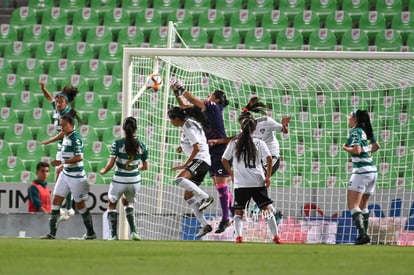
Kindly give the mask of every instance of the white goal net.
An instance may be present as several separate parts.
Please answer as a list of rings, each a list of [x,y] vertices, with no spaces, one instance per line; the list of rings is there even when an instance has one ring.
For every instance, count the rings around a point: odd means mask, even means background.
[[[413,244],[414,234],[414,222],[410,217],[414,214],[413,155],[414,144],[413,131],[414,55],[408,53],[324,52],[176,49],[124,48],[123,116],[132,115],[138,118],[139,124],[138,135],[149,147],[149,170],[142,172],[142,189],[137,198],[136,211],[138,230],[144,239],[171,240],[193,240],[200,226],[183,199],[183,190],[175,185],[172,167],[185,158],[175,150],[179,144],[179,130],[170,124],[166,113],[169,107],[179,105],[168,85],[170,78],[179,78],[196,97],[204,98],[217,88],[224,90],[231,104],[224,109],[224,117],[227,134],[231,136],[239,132],[238,115],[253,93],[268,105],[268,114],[279,122],[283,116],[291,116],[288,135],[277,134],[281,148],[281,165],[279,171],[273,176],[269,194],[274,200],[274,207],[284,215],[279,225],[282,241],[289,243],[353,243],[358,234],[346,205],[346,190],[351,168],[350,156],[340,148],[346,140],[348,131],[347,114],[357,108],[369,111],[375,135],[383,148],[373,155],[379,171],[376,193],[370,199],[370,223],[368,231],[374,244]],[[271,241],[265,222],[253,208],[247,211],[244,234],[244,240],[266,242]],[[216,191],[210,177],[206,177],[202,188],[215,197],[215,203],[204,211],[214,229],[220,220],[220,209]],[[155,72],[162,76],[165,84],[159,92],[151,92],[142,88],[148,75]],[[223,234],[208,233],[202,240],[233,240],[233,230],[230,226]]]

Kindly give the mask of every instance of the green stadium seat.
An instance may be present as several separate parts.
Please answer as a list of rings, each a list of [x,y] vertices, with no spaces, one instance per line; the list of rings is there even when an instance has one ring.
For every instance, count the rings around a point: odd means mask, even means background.
[[[29,48],[27,44],[22,42],[23,41],[14,41],[12,44],[7,46],[4,51],[4,56],[3,56],[10,64],[13,70],[16,70],[18,63],[23,62],[27,59],[31,57],[30,49]]]
[[[119,33],[117,41],[119,45],[124,46],[136,47],[140,47],[145,40],[144,34],[138,27],[134,26],[128,26],[127,28],[123,28]]]
[[[122,113],[122,92],[121,91],[111,94],[111,96],[107,98],[106,104],[106,108],[112,111],[115,117],[116,121],[121,121]]]
[[[94,28],[90,29],[87,33],[85,41],[91,46],[96,57],[99,53],[99,52],[102,47],[106,47],[109,43],[113,41],[113,36],[112,32],[108,27],[99,25]]]
[[[297,0],[295,1],[280,1],[279,6],[279,10],[285,14],[290,19],[288,20],[293,20],[296,15],[304,11],[306,6],[306,4],[305,0]]]
[[[6,182],[12,182],[12,181],[17,173],[21,173],[21,171],[25,171],[25,167],[23,162],[21,158],[16,156],[8,156],[10,157],[0,159],[0,174],[2,175]]]
[[[112,67],[117,63],[122,61],[123,53],[123,49],[122,45],[121,45],[116,42],[110,42],[109,44],[101,48],[99,52],[99,59],[104,63],[107,68],[108,71],[112,71]]]
[[[61,48],[62,52],[62,57],[66,58],[67,56],[67,51],[69,47],[76,44],[77,43],[82,41],[82,36],[79,30],[72,25],[64,25],[66,26],[60,28],[56,30],[54,42]]]
[[[116,94],[122,90],[121,82],[116,78],[111,75],[106,75],[96,81],[93,85],[93,90],[98,93],[101,98],[104,105],[106,105],[107,104],[109,99],[113,97],[114,94]]]
[[[72,24],[74,26],[80,31],[82,35],[82,39],[85,39],[86,37],[87,32],[91,29],[96,28],[99,24],[99,18],[98,14],[95,9],[91,9],[90,7],[84,7],[86,8],[82,8],[81,12],[75,13],[73,17]]]
[[[373,44],[378,33],[382,31],[386,28],[386,24],[385,17],[380,13],[376,11],[371,11],[369,12],[361,15],[359,22],[359,29],[367,34],[370,41],[370,44]]]
[[[22,80],[19,75],[13,74],[7,74],[5,77],[0,80],[0,92],[3,96],[5,98],[6,102],[10,102],[11,98],[17,93],[19,93],[22,91],[26,90]]]
[[[16,155],[17,156],[21,158],[25,166],[25,170],[30,170],[33,163],[34,162],[38,162],[42,157],[46,156],[46,153],[43,146],[39,144],[37,140],[27,140],[25,143],[17,148]]]
[[[173,13],[178,9],[180,9],[181,5],[180,0],[154,0],[152,1],[153,5],[153,9],[157,11],[161,14],[162,19],[165,20],[168,18],[169,14]]]
[[[56,136],[57,132],[56,130],[56,126],[50,122],[47,124],[43,125],[43,129],[42,127],[38,132],[37,130],[37,136],[36,134],[35,138],[38,142],[43,141],[45,141],[55,136]],[[52,149],[53,146],[53,148],[57,147],[57,144],[55,143],[49,143],[51,144],[43,145],[46,155],[49,156]],[[53,158],[55,158],[55,155],[53,155]]]
[[[69,79],[71,75],[76,74],[75,68],[74,66],[69,60],[65,59],[58,59],[54,61],[54,62],[50,64],[49,68],[48,75],[52,78],[56,85],[58,90],[59,90],[69,83]]]
[[[28,125],[29,130],[32,132],[32,135],[36,136],[38,131],[51,122],[51,118],[46,110],[42,108],[37,107],[37,108],[27,110],[24,114],[23,116],[23,120],[22,120],[24,124]]]
[[[261,22],[261,27],[262,27],[270,33],[272,38],[272,41],[275,41],[277,35],[280,31],[284,31],[289,25],[288,18],[284,13],[279,10],[270,10],[265,14],[263,16]]]
[[[108,74],[107,71],[106,64],[105,66],[104,62],[99,59],[92,59],[87,62],[85,62],[81,65],[80,70],[80,74],[84,77],[90,87],[94,82],[101,77]]]
[[[84,146],[84,155],[87,156],[87,160],[90,164],[92,168],[92,171],[97,171],[97,168],[102,159],[108,159],[110,154],[108,147],[103,142],[99,141],[95,141],[91,143]]]
[[[55,1],[53,0],[30,0],[32,1],[28,1],[28,8],[32,10],[36,16],[37,22],[41,22],[43,15],[48,11],[55,6]]]
[[[227,22],[230,21],[231,16],[236,13],[239,13],[240,11],[243,7],[243,1],[241,0],[227,0],[225,1],[216,1],[215,9],[222,14]]]
[[[47,74],[41,74],[30,81],[28,91],[29,91],[34,94],[37,98],[40,106],[44,106],[42,105],[46,102],[44,96],[40,88],[40,83],[45,83],[46,89],[53,94],[58,91],[57,90],[57,86],[52,77],[51,77]]]
[[[161,15],[157,10],[150,8],[148,8],[138,13],[137,14],[135,20],[135,26],[137,26],[144,34],[147,39],[150,35],[153,30],[158,30],[162,25],[162,20]]]
[[[31,171],[25,170],[26,171],[21,171],[16,173],[11,179],[10,182],[16,183],[29,184],[36,178],[36,174],[35,173]],[[31,168],[27,168],[27,166],[26,165],[26,169],[29,169]]]
[[[240,36],[236,30],[235,30],[231,27],[225,27],[215,32],[213,37],[212,44],[213,42],[213,47],[219,49],[236,49],[241,42],[240,40]]]
[[[352,28],[352,19],[350,15],[341,10],[337,10],[326,17],[325,22],[325,27],[334,33],[338,41],[340,42],[344,33],[350,31]]]
[[[406,44],[410,52],[414,52],[414,32],[410,34],[409,34],[407,38]]]
[[[2,158],[6,158],[13,155],[13,152],[12,152],[11,148],[8,143],[7,143],[2,139],[0,139],[0,156],[1,154]]]
[[[68,25],[68,18],[66,13],[61,8],[57,7],[53,7],[50,9],[46,10],[43,14],[41,24],[46,28],[53,39],[55,38],[55,34],[57,29],[61,28],[66,25]]]
[[[253,13],[258,21],[261,22],[264,15],[268,13],[268,11],[273,10],[274,8],[273,0],[247,0],[247,9],[253,12]]]
[[[39,60],[34,58],[29,58],[24,62],[20,63],[17,65],[16,74],[19,75],[22,80],[24,85],[27,86],[29,85],[31,80],[39,76],[39,75],[44,73],[43,67]]]
[[[301,33],[293,28],[288,28],[284,31],[282,31],[278,33],[276,39],[277,49],[280,50],[301,50],[302,48],[303,42],[303,38]]]
[[[84,42],[79,42],[74,45],[69,46],[67,50],[67,58],[74,66],[77,71],[79,70],[82,63],[86,60],[94,59],[95,55],[93,49],[88,43]]]
[[[50,64],[59,59],[62,58],[62,54],[61,49],[57,43],[56,45],[54,41],[47,41],[37,47],[35,54],[36,59],[39,60],[45,70],[48,71]]]
[[[319,0],[311,0],[310,9],[318,15],[321,21],[321,22],[325,22],[327,16],[328,16],[333,13],[337,10],[337,1],[335,0],[327,0],[323,1]]]
[[[90,172],[88,173],[87,174],[87,180],[88,184],[109,184],[100,173],[96,172]]]
[[[183,41],[188,48],[206,48],[207,45],[209,41],[208,40],[208,36],[207,32],[199,27],[191,27],[183,32],[182,37]]]
[[[368,1],[348,1],[344,0],[342,4],[342,9],[343,11],[351,16],[353,20],[353,22],[359,22],[360,17],[364,14],[368,14],[369,8]]]
[[[90,114],[97,111],[98,109],[103,108],[103,104],[101,99],[99,96],[99,92],[93,92],[87,91],[89,92],[84,92],[80,95],[77,96],[74,101],[75,101],[74,107],[77,112],[79,113],[82,118],[83,121],[87,121]]]
[[[402,1],[400,0],[395,0],[391,1],[387,0],[377,0],[376,3],[375,7],[376,11],[382,14],[385,18],[387,22],[391,22],[392,21],[394,16],[398,16],[402,11]]]
[[[168,27],[162,26],[151,31],[149,38],[149,46],[153,48],[165,48],[167,47],[168,39]]]
[[[72,22],[73,17],[75,13],[81,13],[82,8],[86,7],[86,0],[72,0],[68,1],[59,1],[59,7],[67,14],[68,22]]]
[[[16,31],[11,25],[7,24],[1,24],[0,27],[0,56],[2,57],[4,53],[6,46],[10,45],[15,41],[17,40],[17,35]]]
[[[109,127],[108,128],[106,131],[105,130],[102,136],[102,142],[107,145],[107,146],[109,149],[114,141],[122,138],[123,130],[122,131],[122,126],[118,125],[114,125]]]
[[[13,72],[11,67],[10,63],[5,60],[4,58],[0,57],[0,84],[2,79],[3,79],[9,74]]]
[[[414,13],[412,12],[404,11],[399,14],[393,17],[392,24],[392,29],[396,30],[401,36],[403,40],[403,41],[407,41],[408,36],[412,33],[414,32]]]
[[[259,27],[250,30],[246,33],[245,40],[245,47],[246,49],[265,50],[269,50],[270,47],[272,43],[272,39],[270,33],[266,30],[263,28]]]
[[[114,114],[109,110],[105,108],[101,108],[93,112],[89,115],[88,122],[88,124],[96,130],[99,137],[103,136],[103,132],[107,130],[111,125],[117,125],[116,120]]]
[[[95,129],[89,125],[85,124],[82,124],[77,131],[81,136],[85,146],[99,140],[98,134],[97,133]]]
[[[241,41],[244,41],[245,36],[247,32],[248,31],[252,29],[256,28],[257,24],[256,23],[256,18],[254,14],[250,11],[246,9],[242,9],[238,12],[235,12],[230,18],[230,22],[229,26],[235,31],[239,33]]]
[[[32,140],[33,136],[30,130],[26,124],[20,123],[16,123],[14,124],[9,124],[9,127],[5,130],[3,139],[11,146],[13,152],[17,151],[17,147],[21,146],[23,144],[28,140]]]
[[[131,20],[134,21],[135,18],[138,13],[144,10],[149,7],[150,1],[148,0],[123,0],[121,3],[121,8],[123,8],[128,14]]]
[[[224,15],[217,10],[215,9],[210,9],[205,13],[200,14],[198,21],[198,27],[206,31],[210,39],[211,38],[212,38],[215,32],[224,28],[225,24],[225,20]]]
[[[298,31],[301,33],[305,43],[307,44],[307,42],[311,33],[315,30],[319,29],[320,25],[320,20],[318,15],[314,12],[310,10],[305,10],[303,11],[298,13],[294,18],[293,23],[293,27]]]
[[[184,0],[184,9],[190,13],[195,21],[198,22],[198,20],[200,16],[201,15],[208,12],[209,9],[211,9],[211,0]]]
[[[18,39],[21,40],[22,35],[25,29],[28,28],[32,27],[33,25],[37,24],[36,14],[35,14],[34,10],[26,6],[21,7],[17,8],[12,12],[9,24],[16,30]]]
[[[10,106],[14,111],[17,114],[19,121],[22,121],[24,116],[26,113],[30,113],[34,108],[39,108],[39,103],[37,97],[36,97],[34,92],[26,91],[19,91],[21,92],[16,92],[12,97],[10,102]]]
[[[310,35],[309,40],[309,44],[310,50],[325,51],[334,51],[336,48],[336,38],[333,32],[325,28],[322,28],[318,30],[314,30]]]
[[[3,137],[6,130],[6,129],[10,128],[10,126],[16,124],[14,123],[19,123],[19,120],[17,115],[15,111],[9,107],[3,106],[0,109],[0,136],[2,136]]]
[[[100,24],[102,22],[105,16],[105,14],[109,13],[118,7],[118,1],[116,0],[94,0],[90,2],[90,8],[96,11],[100,20]]]
[[[111,73],[112,77],[118,81],[122,81],[123,75],[123,66],[122,62],[119,62],[113,65]]]
[[[174,26],[175,29],[181,34],[186,30],[190,29],[193,25],[193,18],[191,14],[192,13],[190,13],[184,9],[177,9],[176,11],[169,13],[168,17],[167,18],[168,22],[173,22]]]
[[[103,24],[105,26],[112,32],[113,36],[113,40],[117,40],[120,31],[126,28],[130,25],[131,25],[131,20],[126,10],[122,8],[116,8],[108,12],[104,15],[104,19]]]
[[[401,46],[403,45],[402,39],[398,32],[392,29],[385,29],[378,33],[376,37],[375,42],[376,49],[377,51],[390,52],[398,52],[401,50]]]
[[[76,74],[70,76],[70,84],[73,86],[78,88],[81,93],[86,92],[91,90],[91,88],[88,84],[83,76],[78,74]]]
[[[342,47],[344,51],[368,51],[368,48],[369,42],[367,34],[359,29],[353,29],[350,31],[345,33],[342,38],[341,43]]]
[[[101,176],[103,177],[106,184],[110,184],[115,171],[115,169],[113,168],[107,173]],[[97,171],[98,173],[100,169],[105,167],[107,162],[107,159],[102,159],[97,165]]]
[[[43,44],[47,41],[50,41],[50,37],[49,32],[43,25],[39,24],[36,24],[24,30],[23,35],[23,41],[29,48],[31,56],[34,56],[37,48]]]

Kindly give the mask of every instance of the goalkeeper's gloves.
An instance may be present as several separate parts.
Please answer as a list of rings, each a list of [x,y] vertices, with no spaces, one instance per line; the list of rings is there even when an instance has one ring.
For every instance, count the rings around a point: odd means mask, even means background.
[[[179,80],[175,79],[172,79],[170,82],[170,86],[171,88],[174,92],[175,97],[179,97],[179,96],[183,95],[186,89],[182,86],[182,84]]]

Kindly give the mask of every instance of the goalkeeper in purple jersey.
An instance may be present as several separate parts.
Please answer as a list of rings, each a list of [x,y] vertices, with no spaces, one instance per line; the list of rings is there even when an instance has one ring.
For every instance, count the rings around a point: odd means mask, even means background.
[[[183,87],[183,86],[179,81],[174,79],[170,84],[171,89],[173,90],[181,108],[187,108],[192,106],[200,108],[207,119],[210,125],[204,128],[209,146],[209,150],[211,159],[210,175],[214,181],[215,187],[218,192],[222,213],[222,218],[215,233],[220,233],[224,232],[226,228],[230,226],[230,208],[232,197],[228,184],[230,181],[230,177],[228,173],[224,168],[221,162],[221,157],[225,150],[227,142],[229,141],[225,130],[223,116],[223,110],[229,103],[224,92],[220,90],[216,90],[210,94],[207,98],[203,100],[196,97]]]
[[[374,192],[377,178],[377,171],[376,166],[371,156],[372,152],[375,152],[381,148],[374,136],[373,131],[368,112],[364,110],[355,110],[349,115],[348,120],[350,130],[348,140],[343,146],[343,150],[351,154],[353,167],[352,174],[348,184],[347,199],[347,206],[350,211],[355,224],[359,232],[359,236],[354,243],[360,245],[370,243],[370,239],[367,233],[369,218],[368,201],[370,197]]]

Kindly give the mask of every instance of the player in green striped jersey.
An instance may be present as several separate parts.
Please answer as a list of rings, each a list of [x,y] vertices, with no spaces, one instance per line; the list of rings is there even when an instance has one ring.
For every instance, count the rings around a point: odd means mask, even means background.
[[[347,204],[360,236],[356,239],[355,244],[360,245],[369,243],[370,239],[367,232],[369,216],[368,203],[369,197],[374,193],[377,177],[377,168],[372,158],[371,153],[375,152],[380,149],[380,145],[376,140],[374,136],[373,131],[368,111],[363,110],[355,110],[348,116],[348,121],[350,129],[348,140],[343,146],[343,150],[351,154],[353,166],[352,176],[349,181],[347,195]]]
[[[100,174],[105,174],[116,164],[115,174],[112,179],[108,193],[108,222],[110,226],[111,236],[109,240],[118,240],[117,231],[118,221],[117,204],[120,199],[125,207],[126,217],[130,227],[130,235],[132,240],[142,240],[138,234],[136,229],[135,220],[134,207],[135,197],[140,188],[141,181],[140,170],[148,170],[148,152],[145,144],[136,137],[137,125],[137,120],[133,117],[126,117],[123,123],[123,129],[125,133],[125,137],[121,139],[117,140],[112,143],[110,157],[105,167],[100,170]]]

